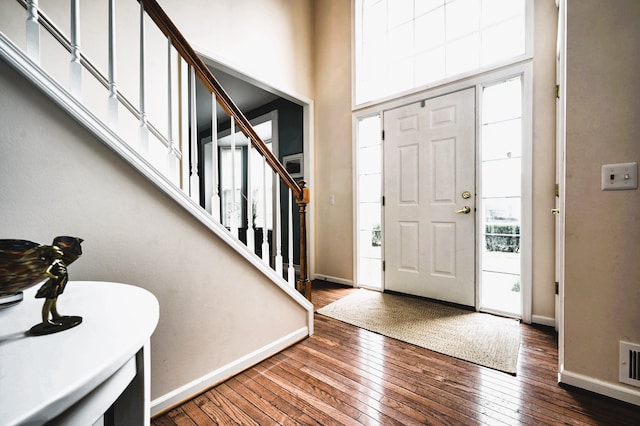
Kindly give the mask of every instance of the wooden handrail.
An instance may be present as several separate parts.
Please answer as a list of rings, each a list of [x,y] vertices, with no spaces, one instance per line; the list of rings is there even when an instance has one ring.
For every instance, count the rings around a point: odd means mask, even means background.
[[[235,104],[206,65],[193,49],[175,25],[155,0],[139,0],[143,5],[145,11],[163,33],[167,37],[183,59],[194,68],[196,74],[208,90],[216,96],[217,100],[227,114],[234,117],[236,124],[273,169],[292,192],[296,199],[303,199],[303,190],[268,148],[256,132],[242,112]]]

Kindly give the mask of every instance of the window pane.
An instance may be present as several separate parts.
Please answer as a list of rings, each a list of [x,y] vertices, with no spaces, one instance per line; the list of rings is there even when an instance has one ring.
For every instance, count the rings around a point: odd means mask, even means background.
[[[359,207],[359,230],[366,230],[370,231],[374,229],[380,228],[381,224],[381,202],[373,202],[369,203],[361,203]]]
[[[480,1],[476,0],[456,0],[446,4],[446,36],[447,40],[454,40],[478,30],[480,21]]]
[[[511,120],[483,125],[482,132],[482,161],[499,159],[516,158],[521,157],[522,133],[522,123],[520,118]]]
[[[452,43],[448,45],[446,55],[446,72],[447,76],[455,75],[469,71],[478,68],[479,64],[480,38],[479,34],[473,34],[469,36]]]
[[[360,120],[358,124],[358,146],[363,147],[374,145],[379,145],[381,142],[381,137],[380,118],[377,116],[371,117]]]
[[[490,161],[482,163],[482,190],[483,196],[488,198],[497,197],[519,196],[521,189],[521,162],[519,158],[513,159]]]
[[[377,236],[377,235],[372,232],[372,230],[360,230],[359,233],[360,254],[360,258],[372,258],[381,259],[381,248],[380,241]]]
[[[413,81],[414,77],[414,58],[408,58],[410,59],[399,60],[389,65],[389,72],[385,87],[387,93],[396,93],[404,91],[414,87]]]
[[[516,78],[509,81],[484,88],[483,95],[483,99],[482,122],[483,124],[506,120],[521,117],[522,113],[522,103],[521,82],[520,78]]]
[[[520,223],[521,217],[521,201],[520,197],[515,197],[513,198],[504,198],[486,199],[483,203],[483,214],[486,222],[497,223],[499,222],[504,223]]]
[[[381,191],[380,179],[380,175],[365,175],[359,177],[359,188],[360,202],[380,202],[382,194]]]
[[[499,311],[511,312],[519,315],[521,310],[520,295],[520,274],[516,275],[483,271],[482,274],[482,293],[481,306],[486,309],[491,309]],[[514,307],[516,310],[514,313]]]
[[[415,15],[420,16],[425,13],[433,10],[444,5],[444,0],[415,0]]]
[[[382,179],[382,155],[381,132],[381,120],[379,115],[359,120],[358,125],[358,148],[357,155],[359,180],[358,189],[358,202],[357,206],[358,228],[357,246],[358,260],[358,284],[374,288],[381,288],[382,282],[382,233],[381,229],[382,213],[381,205]]]
[[[481,22],[483,27],[486,27],[514,17],[515,16],[523,16],[524,12],[525,0],[482,0],[482,9]]]
[[[380,173],[382,169],[382,165],[381,150],[379,145],[377,146],[372,146],[360,148],[358,165],[359,173],[362,175],[367,174]]]
[[[359,272],[358,277],[359,285],[363,285],[369,287],[381,288],[382,284],[382,263],[380,259],[360,258],[359,261]]]
[[[416,57],[416,86],[426,85],[427,84],[445,78],[445,48],[441,47],[421,54]]]
[[[497,62],[506,57],[515,57],[524,53],[524,29],[521,24],[521,19],[513,19],[504,23],[492,27],[482,32],[482,47],[481,52],[482,56],[481,65],[486,65]]]
[[[518,57],[525,53],[526,0],[384,0],[378,1],[356,0],[356,76],[355,103],[359,104],[429,84]]]
[[[445,42],[445,31],[444,8],[441,7],[415,20],[415,37],[416,35],[415,48],[416,52],[420,52],[442,44]]]
[[[388,48],[387,57],[390,59],[404,58],[412,55],[414,48],[414,40],[413,23],[407,23],[409,24],[404,24],[389,31],[388,43],[387,48]]]
[[[413,0],[390,0],[391,5],[388,9],[388,24],[389,28],[393,28],[401,24],[411,21],[413,18]]]

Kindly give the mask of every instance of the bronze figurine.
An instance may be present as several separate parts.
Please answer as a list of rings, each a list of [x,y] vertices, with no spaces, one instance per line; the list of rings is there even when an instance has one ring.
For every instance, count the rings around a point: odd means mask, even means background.
[[[82,239],[75,237],[61,236],[55,238],[51,246],[44,245],[24,240],[0,240],[0,298],[9,298],[10,303],[18,303],[22,297],[10,299],[22,291],[47,279],[34,297],[45,299],[42,310],[42,322],[29,329],[28,335],[41,335],[54,333],[74,327],[82,322],[82,318],[78,316],[64,316],[59,314],[57,310],[57,298],[63,292],[68,281],[67,266],[77,259],[82,253],[81,247]]]

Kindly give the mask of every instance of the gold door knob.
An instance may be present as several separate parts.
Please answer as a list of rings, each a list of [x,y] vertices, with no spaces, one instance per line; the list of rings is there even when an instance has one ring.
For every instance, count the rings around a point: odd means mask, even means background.
[[[464,207],[456,211],[455,213],[462,214],[469,214],[471,210],[470,206],[464,206]]]

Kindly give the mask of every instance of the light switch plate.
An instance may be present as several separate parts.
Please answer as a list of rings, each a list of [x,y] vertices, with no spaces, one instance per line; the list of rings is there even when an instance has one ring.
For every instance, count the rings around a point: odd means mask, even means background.
[[[601,187],[602,190],[630,190],[638,188],[638,165],[636,161],[632,163],[607,164],[602,166]]]

